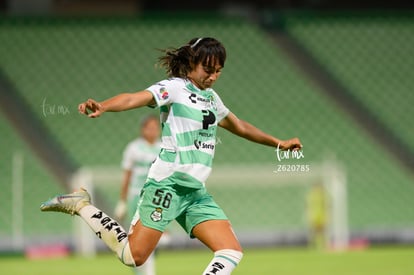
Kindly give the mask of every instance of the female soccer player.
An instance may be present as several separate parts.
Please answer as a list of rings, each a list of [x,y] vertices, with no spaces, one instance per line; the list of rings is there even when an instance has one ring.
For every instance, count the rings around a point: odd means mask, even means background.
[[[70,194],[57,196],[41,205],[42,211],[57,211],[80,215],[96,233],[117,255],[124,264],[132,266],[142,265],[154,249],[167,225],[175,219],[192,238],[197,238],[214,252],[214,257],[202,274],[231,274],[242,258],[242,248],[226,215],[207,192],[204,184],[210,174],[215,146],[217,125],[241,137],[257,143],[285,150],[299,150],[302,146],[298,138],[282,140],[265,133],[247,122],[240,119],[225,106],[216,92],[211,88],[220,75],[226,59],[226,50],[220,42],[213,38],[194,38],[187,44],[176,49],[167,49],[164,56],[160,57],[160,64],[165,67],[169,78],[136,93],[123,93],[101,102],[90,99],[78,106],[79,112],[95,119],[106,112],[118,112],[146,106],[159,107],[162,127],[162,138],[161,151],[151,167],[128,234],[124,230],[117,222],[91,204],[89,194],[83,189]]]

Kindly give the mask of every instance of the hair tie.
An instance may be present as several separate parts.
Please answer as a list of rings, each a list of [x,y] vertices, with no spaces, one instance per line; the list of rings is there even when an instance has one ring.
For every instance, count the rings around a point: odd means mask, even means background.
[[[199,38],[196,40],[197,41],[193,43],[190,47],[193,48],[204,38]]]

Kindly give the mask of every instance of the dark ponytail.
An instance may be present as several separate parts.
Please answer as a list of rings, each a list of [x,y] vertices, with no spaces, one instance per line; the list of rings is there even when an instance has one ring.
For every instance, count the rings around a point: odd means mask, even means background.
[[[226,56],[226,51],[223,45],[217,40],[213,38],[192,38],[187,44],[182,46],[179,48],[170,48],[163,51],[164,55],[159,58],[159,62],[160,66],[166,69],[166,72],[169,77],[177,77],[186,78],[188,73],[195,69],[191,66],[201,63],[205,66],[212,67],[217,63],[222,67],[224,67]]]

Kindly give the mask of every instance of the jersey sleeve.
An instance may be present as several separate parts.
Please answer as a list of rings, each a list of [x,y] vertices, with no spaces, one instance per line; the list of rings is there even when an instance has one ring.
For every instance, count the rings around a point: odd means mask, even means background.
[[[159,107],[171,104],[173,100],[175,90],[173,86],[173,81],[169,80],[163,80],[147,88],[146,90],[152,93],[154,98],[156,102],[156,105],[150,107]]]
[[[224,104],[221,99],[216,92],[213,92],[214,96],[214,102],[216,106],[217,110],[217,114],[218,118],[217,119],[219,123],[222,119],[223,119],[228,115],[230,111]]]

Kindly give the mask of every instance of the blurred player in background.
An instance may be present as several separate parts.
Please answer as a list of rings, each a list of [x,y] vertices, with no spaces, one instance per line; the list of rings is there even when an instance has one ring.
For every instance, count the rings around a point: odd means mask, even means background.
[[[327,248],[327,231],[329,208],[328,195],[324,185],[320,183],[316,183],[311,186],[307,194],[306,200],[307,204],[307,211],[308,233],[308,239],[310,247],[315,248],[319,250],[323,250]]]
[[[136,211],[139,198],[148,174],[148,171],[152,163],[156,158],[160,150],[160,132],[159,118],[153,115],[150,115],[143,118],[140,123],[140,133],[139,137],[129,143],[123,153],[122,166],[124,173],[123,181],[121,186],[120,199],[115,209],[114,214],[115,219],[119,221],[123,221],[127,215],[128,221],[131,221]],[[152,253],[143,265],[135,269],[135,273],[138,275],[155,275],[155,264],[154,253]]]
[[[166,69],[169,78],[159,82],[142,91],[134,93],[123,93],[101,102],[90,99],[78,106],[79,112],[91,118],[98,117],[106,112],[118,112],[146,106],[159,107],[162,126],[162,137],[161,152],[151,167],[139,202],[138,209],[131,224],[129,234],[113,219],[91,204],[89,194],[83,189],[70,194],[57,196],[42,204],[41,211],[56,211],[79,215],[116,254],[124,264],[132,266],[142,265],[154,250],[167,225],[175,219],[192,238],[197,238],[215,254],[202,274],[229,275],[241,260],[243,255],[241,246],[225,213],[207,192],[205,183],[211,171],[216,143],[216,131],[219,126],[238,136],[254,142],[283,150],[300,150],[302,146],[298,138],[281,140],[262,131],[245,121],[240,119],[225,106],[216,92],[211,88],[221,74],[226,58],[226,50],[220,42],[213,38],[195,38],[179,48],[165,50],[159,64]],[[248,89],[252,92],[252,100],[257,100],[257,107],[260,108],[260,100],[269,100],[260,96],[260,91]],[[241,87],[236,93],[247,87]]]

